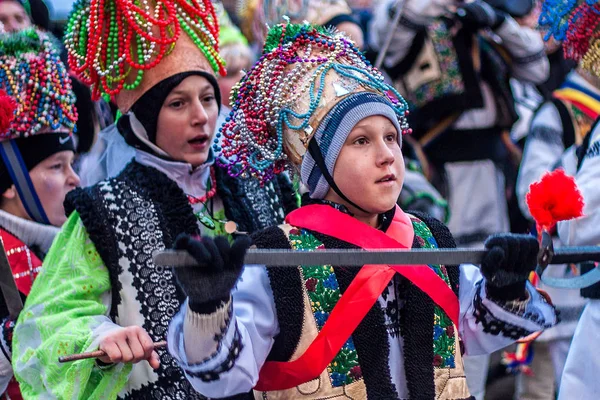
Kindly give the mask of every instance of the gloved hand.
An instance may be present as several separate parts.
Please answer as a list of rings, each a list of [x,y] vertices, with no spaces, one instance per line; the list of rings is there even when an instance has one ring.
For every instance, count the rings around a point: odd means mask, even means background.
[[[485,246],[488,252],[482,261],[481,272],[486,279],[486,289],[489,297],[499,300],[508,301],[523,298],[525,294],[525,285],[530,273],[534,270],[537,264],[537,257],[539,250],[538,240],[529,235],[505,234],[498,234],[489,237],[485,242]]]
[[[192,267],[184,267],[174,268],[173,272],[181,288],[190,300],[190,308],[196,312],[206,314],[212,313],[223,303],[229,300],[231,292],[242,272],[246,252],[252,243],[251,239],[247,236],[241,236],[235,240],[231,247],[227,238],[220,236],[209,238],[194,239],[188,235],[181,235],[175,240],[174,249],[187,251],[195,258],[199,265]]]
[[[497,29],[505,20],[506,14],[494,8],[484,1],[482,0],[475,0],[473,2],[461,5],[456,11],[456,15],[466,28],[477,30],[486,28]]]

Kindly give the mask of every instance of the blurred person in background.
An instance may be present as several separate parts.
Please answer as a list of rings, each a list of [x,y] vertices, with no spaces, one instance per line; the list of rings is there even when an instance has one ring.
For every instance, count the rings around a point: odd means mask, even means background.
[[[600,92],[598,27],[597,23],[600,7],[597,2],[544,0],[539,23],[549,31],[547,37],[563,43],[565,54],[579,63],[577,70],[569,75],[561,88],[556,91],[552,104],[547,104],[540,110],[539,121],[531,128],[541,127],[535,141],[525,144],[538,147],[532,150],[532,156],[538,165],[550,164],[564,147],[574,143],[562,156],[560,163],[568,174],[573,175],[585,202],[583,217],[558,223],[557,229],[560,242],[568,246],[596,246],[600,244],[599,213],[600,196],[598,182],[598,174],[600,170],[600,131],[598,123]],[[600,388],[600,382],[597,378],[600,364],[593,354],[598,345],[597,334],[600,324],[600,283],[582,288],[580,293],[587,303],[574,331],[573,337],[560,379],[559,400],[584,399],[596,398]],[[581,266],[581,274],[597,268],[597,263],[586,263]]]
[[[332,27],[347,34],[359,48],[363,48],[364,42],[363,32],[357,19],[352,15],[353,13],[346,0],[266,0],[262,2],[255,0],[240,0],[240,12],[242,16],[241,21],[242,26],[252,24],[263,19],[265,23],[259,24],[256,28],[263,30],[257,39],[259,49],[263,44],[261,39],[265,37],[267,27],[283,22],[284,16],[289,18],[292,23],[301,23],[305,21],[317,26]],[[243,30],[245,34],[247,30]]]

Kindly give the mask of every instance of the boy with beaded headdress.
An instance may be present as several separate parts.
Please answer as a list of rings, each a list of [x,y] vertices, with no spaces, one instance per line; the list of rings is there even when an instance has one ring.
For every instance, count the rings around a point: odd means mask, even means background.
[[[201,265],[173,269],[188,300],[170,325],[168,348],[198,392],[210,397],[228,396],[254,389],[255,399],[303,399],[348,397],[356,399],[470,399],[463,370],[462,355],[491,352],[527,334],[555,324],[555,311],[525,280],[535,264],[537,242],[531,237],[506,234],[491,238],[481,272],[471,265],[406,267],[369,265],[359,268],[325,265],[284,268],[273,266],[242,266],[247,243],[239,239],[231,246],[222,238],[196,240],[183,235],[174,247],[189,251]],[[445,225],[424,214],[407,214],[395,205],[403,182],[402,134],[408,132],[406,103],[344,35],[305,25],[276,25],[269,34],[262,57],[237,87],[237,100],[229,118],[220,131],[230,175],[251,175],[265,184],[289,162],[299,169],[302,182],[309,188],[310,202],[286,217],[286,224],[255,233],[253,239],[256,247],[314,251],[325,248],[423,248],[454,247],[454,242]]]
[[[224,66],[218,54],[218,24],[211,1],[166,0],[126,1],[81,0],[75,3],[65,35],[71,69],[92,87],[92,96],[112,96],[122,114],[115,128],[134,150],[135,158],[116,176],[70,194],[64,204],[69,216],[46,259],[46,265],[33,287],[15,328],[13,367],[25,398],[138,399],[193,399],[201,397],[192,388],[180,369],[165,349],[154,349],[153,343],[164,340],[170,320],[185,299],[171,272],[153,264],[152,253],[172,246],[178,233],[207,236],[219,234],[227,236],[237,231],[250,232],[281,222],[287,207],[294,208],[295,200],[286,179],[280,179],[262,187],[253,181],[229,178],[225,169],[215,165],[215,156],[210,146],[220,106],[219,92],[215,74],[224,72]],[[105,351],[103,357],[63,364],[57,363],[60,355],[97,350]]]
[[[548,29],[547,39],[554,38],[562,42],[566,56],[578,61],[582,72],[589,75],[588,80],[594,82],[600,79],[600,56],[598,36],[598,29],[600,21],[600,4],[596,1],[577,1],[565,2],[553,0],[544,0],[539,23]],[[600,327],[600,283],[581,289],[581,295],[589,300],[579,320],[571,345],[564,369],[558,396],[559,400],[596,398],[600,388],[600,384],[597,378],[600,364],[594,354],[598,344],[598,331]],[[600,168],[600,129],[597,120],[581,144],[577,143],[577,157],[567,152],[564,159],[577,161],[564,166],[568,172],[573,174],[585,201],[584,216],[573,221],[559,222],[558,231],[560,240],[567,245],[583,246],[588,245],[595,246],[600,243],[600,230],[598,226],[600,219],[600,193],[598,189],[598,172]],[[580,106],[587,106],[593,109],[594,103],[579,95],[576,100],[581,101]]]
[[[0,33],[0,129],[0,236],[18,289],[23,298],[29,294],[32,284],[40,270],[42,262],[62,224],[65,220],[63,203],[67,192],[79,185],[79,179],[72,169],[75,148],[72,136],[77,118],[77,112],[74,106],[75,98],[65,66],[61,62],[50,37],[45,33],[32,27],[17,33]],[[12,379],[13,373],[10,363],[14,321],[9,315],[10,309],[0,296],[0,394],[5,393],[10,400],[21,398],[16,380]]]

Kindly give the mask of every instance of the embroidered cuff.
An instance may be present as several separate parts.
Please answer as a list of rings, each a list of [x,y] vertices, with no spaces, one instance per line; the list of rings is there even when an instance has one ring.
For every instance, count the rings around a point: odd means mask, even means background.
[[[527,282],[526,289],[529,297],[525,300],[520,300],[505,302],[500,302],[488,298],[481,281],[479,281],[474,300],[474,309],[473,314],[477,323],[481,324],[484,332],[494,335],[501,335],[516,340],[526,336],[534,332],[543,330],[555,325],[557,321],[556,312],[553,306],[547,303],[545,299]]]
[[[187,303],[172,321],[169,331],[168,340],[169,351],[178,362],[187,375],[198,378],[204,381],[211,381],[219,379],[219,375],[230,370],[234,366],[243,346],[240,333],[235,322],[231,323],[233,311],[231,299],[226,305],[210,315],[203,315],[192,312]]]
[[[232,301],[230,296],[228,301],[218,308],[211,314],[203,314],[193,311],[189,302],[187,304],[183,328],[186,354],[190,363],[201,363],[210,358],[214,357],[220,343],[228,328],[232,312]]]

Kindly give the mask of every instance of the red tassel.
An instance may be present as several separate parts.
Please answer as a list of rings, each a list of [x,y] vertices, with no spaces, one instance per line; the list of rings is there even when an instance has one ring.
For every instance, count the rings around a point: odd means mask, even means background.
[[[573,177],[567,175],[562,168],[542,175],[541,180],[532,184],[526,197],[526,199],[530,212],[538,227],[538,231],[546,230],[550,231],[557,222],[571,219],[583,216],[584,200],[577,186]]]
[[[4,90],[0,90],[0,136],[7,131],[15,117],[15,111],[17,107],[17,104],[13,97],[9,96]]]

